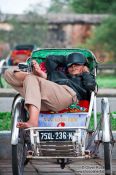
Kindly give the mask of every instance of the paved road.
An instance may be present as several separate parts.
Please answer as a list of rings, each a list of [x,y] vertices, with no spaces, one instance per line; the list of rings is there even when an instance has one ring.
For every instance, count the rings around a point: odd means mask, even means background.
[[[3,112],[10,112],[11,110],[12,103],[13,101],[13,97],[0,97],[0,111]],[[109,97],[109,100],[111,112],[112,112],[116,111],[116,97]],[[100,112],[101,110],[101,101],[102,97],[97,97],[97,111]]]
[[[35,160],[30,163],[26,166],[24,175],[104,175],[104,171],[103,152],[103,146],[104,145],[100,144],[100,150],[98,157],[99,155],[100,159],[83,159],[74,161],[69,164],[64,168],[66,169],[61,169],[59,164],[57,164],[55,160]],[[1,159],[0,162],[0,175],[12,175],[11,160],[9,159],[10,160]],[[116,175],[116,145],[115,143],[113,150],[113,154],[112,152],[113,158],[112,162],[113,170],[113,175]],[[2,150],[0,149],[2,152],[5,151],[5,154],[10,144],[10,137],[9,139],[9,143],[8,141],[6,145],[5,143],[4,146]],[[6,140],[4,137],[1,144],[0,144],[0,148],[4,142],[6,143]],[[6,153],[9,154],[9,152]],[[9,149],[11,149],[10,147]]]
[[[57,164],[55,160],[47,160],[43,161],[39,160],[37,162],[37,160],[32,161],[26,166],[24,175],[104,175],[104,167],[103,160],[95,159],[88,160],[88,159],[86,160],[77,160],[71,163],[72,164],[65,165],[67,166],[63,169],[60,168],[59,164]],[[0,175],[12,175],[11,160],[3,160],[1,161],[0,162]],[[113,175],[116,175],[116,161],[113,161],[112,165],[113,167]]]

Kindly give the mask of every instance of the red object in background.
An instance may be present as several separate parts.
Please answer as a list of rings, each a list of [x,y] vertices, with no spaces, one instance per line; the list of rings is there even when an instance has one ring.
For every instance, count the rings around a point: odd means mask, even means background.
[[[40,67],[42,71],[47,72],[45,62],[43,62],[39,64]]]
[[[16,65],[21,62],[25,62],[29,56],[30,56],[32,51],[28,50],[13,50],[11,54],[10,60],[12,65]]]

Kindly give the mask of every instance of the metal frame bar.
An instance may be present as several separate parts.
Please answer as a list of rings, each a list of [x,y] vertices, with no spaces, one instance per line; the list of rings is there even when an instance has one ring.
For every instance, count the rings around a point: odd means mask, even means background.
[[[110,120],[109,107],[109,103],[108,98],[103,98],[101,102],[102,117],[102,126],[103,130],[102,128],[102,133],[103,139],[102,137],[103,142],[110,142],[111,141],[111,137],[110,134],[111,136],[110,129]]]
[[[81,129],[85,130],[88,128],[84,127],[32,127],[24,130],[31,130],[29,131],[33,130],[37,130],[39,131],[46,130],[65,130],[74,129],[72,130],[77,129]]]

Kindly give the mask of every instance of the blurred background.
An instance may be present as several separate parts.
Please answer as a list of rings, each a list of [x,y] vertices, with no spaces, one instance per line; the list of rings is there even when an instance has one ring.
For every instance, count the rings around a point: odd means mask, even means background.
[[[25,46],[30,45],[33,47],[31,50],[32,51],[37,48],[49,47],[50,48],[54,47],[57,48],[73,48],[77,47],[90,49],[96,56],[99,63],[98,68],[99,77],[97,79],[98,83],[101,88],[104,87],[116,88],[116,51],[115,47],[116,43],[116,33],[115,35],[116,27],[116,0],[98,0],[96,1],[90,0],[28,0],[22,1],[24,0],[0,0],[0,60],[6,59],[8,61],[1,63],[1,67],[6,65],[17,65],[20,61],[19,57],[24,60],[29,56],[29,52],[25,51]],[[0,87],[5,87],[4,82],[0,82]],[[1,77],[3,72],[4,71],[0,71]],[[20,46],[20,50],[16,51]]]

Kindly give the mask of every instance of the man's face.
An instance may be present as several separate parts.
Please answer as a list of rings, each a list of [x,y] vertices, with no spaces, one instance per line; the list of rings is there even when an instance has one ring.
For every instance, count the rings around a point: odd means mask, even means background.
[[[68,70],[69,74],[74,75],[76,75],[82,73],[82,72],[84,65],[72,64],[72,65],[68,67]]]

